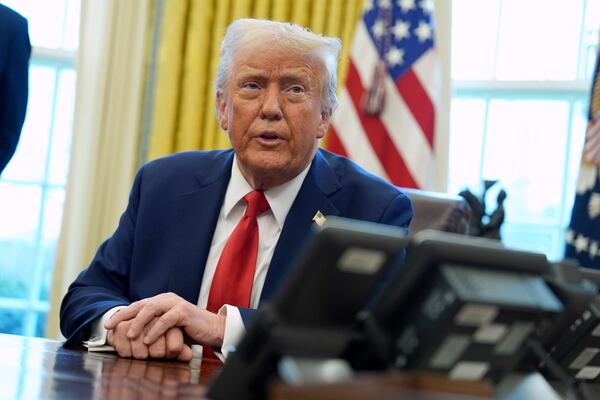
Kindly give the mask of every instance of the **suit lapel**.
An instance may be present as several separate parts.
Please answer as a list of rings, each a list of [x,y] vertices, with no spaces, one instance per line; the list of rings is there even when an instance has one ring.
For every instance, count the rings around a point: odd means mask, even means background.
[[[339,215],[339,211],[328,197],[341,188],[340,184],[334,172],[320,152],[318,151],[307,175],[297,195],[287,216],[269,267],[261,295],[261,300],[270,298],[295,260],[314,223],[312,219],[316,212],[320,211],[326,216]]]
[[[175,239],[177,252],[175,256],[177,261],[170,272],[168,290],[176,293],[190,302],[196,304],[197,302],[205,266],[220,211],[230,177],[233,156],[233,152],[229,151],[219,155],[219,160],[202,160],[205,162],[199,164],[197,173],[198,189],[192,192],[182,193],[179,199],[177,224],[178,228]]]

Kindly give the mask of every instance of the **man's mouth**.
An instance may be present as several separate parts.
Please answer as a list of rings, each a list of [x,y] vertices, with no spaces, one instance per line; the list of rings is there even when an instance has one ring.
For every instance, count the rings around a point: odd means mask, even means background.
[[[278,143],[283,140],[283,138],[277,134],[268,132],[267,133],[263,133],[257,136],[258,141],[263,144],[268,145],[273,145]]]

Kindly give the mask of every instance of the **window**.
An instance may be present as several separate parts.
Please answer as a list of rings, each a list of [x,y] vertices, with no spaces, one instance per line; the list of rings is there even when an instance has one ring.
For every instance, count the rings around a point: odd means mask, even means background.
[[[0,332],[36,336],[44,335],[54,257],[61,223],[69,158],[76,78],[75,65],[79,26],[79,0],[33,0],[25,2],[16,0],[2,0],[4,4],[26,17],[29,23],[29,33],[33,48],[30,64],[30,92],[26,119],[17,150],[0,178],[0,283]]]
[[[505,203],[506,217],[502,230],[502,240],[507,246],[545,253],[552,261],[563,258],[566,227],[569,223],[586,126],[589,91],[595,62],[600,22],[600,0],[454,0],[452,4],[452,55],[451,66],[453,86],[450,135],[448,192],[457,193],[466,188],[481,195],[483,179],[498,180],[486,196],[486,208],[488,212],[496,208],[496,196],[500,189],[506,190],[508,196]]]

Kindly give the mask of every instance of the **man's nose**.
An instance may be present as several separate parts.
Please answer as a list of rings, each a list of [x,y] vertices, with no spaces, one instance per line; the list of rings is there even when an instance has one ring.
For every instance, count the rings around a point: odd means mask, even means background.
[[[273,86],[269,86],[265,92],[261,112],[261,118],[269,120],[278,120],[282,118],[282,113],[280,101],[280,93],[279,88]]]

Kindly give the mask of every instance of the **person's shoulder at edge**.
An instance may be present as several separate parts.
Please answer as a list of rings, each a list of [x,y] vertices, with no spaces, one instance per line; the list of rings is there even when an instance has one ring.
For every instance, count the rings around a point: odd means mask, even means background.
[[[404,194],[401,189],[380,177],[369,172],[352,160],[344,156],[336,154],[324,149],[319,149],[320,153],[335,173],[341,184],[345,186],[350,185],[370,186],[388,192],[392,195]]]
[[[414,214],[411,200],[400,188],[377,176],[370,173],[348,158],[320,149],[319,151],[324,160],[334,172],[340,184],[340,190],[333,193],[331,199],[340,207],[345,210],[344,216],[351,218],[361,219],[394,225],[408,226]]]
[[[13,29],[17,27],[23,27],[27,22],[26,18],[20,14],[16,11],[0,3],[0,26],[9,29]]]

